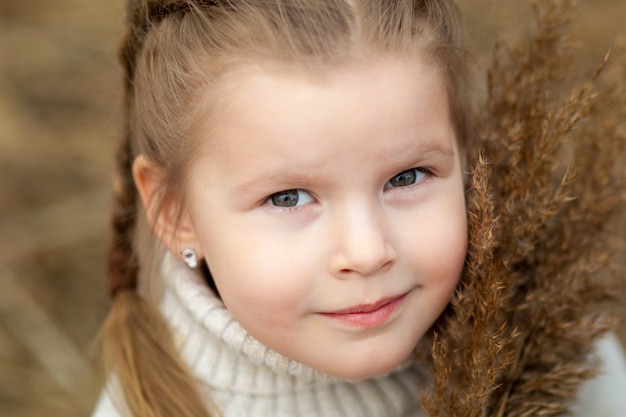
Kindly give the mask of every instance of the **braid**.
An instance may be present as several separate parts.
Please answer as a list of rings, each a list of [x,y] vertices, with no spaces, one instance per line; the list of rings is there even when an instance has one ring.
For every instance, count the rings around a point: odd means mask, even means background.
[[[135,7],[132,1],[129,5],[129,29],[120,50],[119,58],[125,73],[124,82],[124,117],[122,137],[116,155],[116,174],[114,178],[114,187],[115,193],[112,211],[112,241],[108,256],[109,294],[116,295],[121,289],[134,289],[137,284],[138,263],[133,248],[133,239],[137,218],[137,193],[132,176],[132,154],[130,122],[130,108],[132,101],[132,83],[139,45],[139,39],[143,37],[132,23],[135,15],[130,13]]]
[[[126,132],[117,152],[117,174],[115,180],[115,194],[112,212],[112,223],[113,235],[108,257],[109,293],[114,296],[120,289],[135,289],[137,282],[138,265],[132,242],[135,229],[137,205],[137,193],[133,182],[131,169],[132,163],[132,157],[128,132]]]
[[[157,24],[165,17],[169,15],[186,12],[193,8],[207,8],[217,5],[217,1],[213,0],[129,0],[127,11],[127,23],[129,30],[123,49],[122,47],[123,61],[127,66],[126,70],[131,80],[134,74],[134,65],[136,61],[136,54],[143,44],[143,39],[152,26]]]

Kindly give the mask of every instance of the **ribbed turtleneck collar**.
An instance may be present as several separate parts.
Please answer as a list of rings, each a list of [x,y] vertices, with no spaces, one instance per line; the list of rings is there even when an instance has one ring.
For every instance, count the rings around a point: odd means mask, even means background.
[[[419,405],[419,392],[424,383],[425,379],[416,364],[406,363],[385,376],[361,381],[347,381],[334,378],[274,352],[256,340],[239,324],[207,285],[202,277],[168,254],[165,258],[162,269],[165,290],[160,308],[162,313],[172,329],[175,341],[187,366],[215,403],[224,417],[287,416],[345,416],[398,417],[423,415]]]

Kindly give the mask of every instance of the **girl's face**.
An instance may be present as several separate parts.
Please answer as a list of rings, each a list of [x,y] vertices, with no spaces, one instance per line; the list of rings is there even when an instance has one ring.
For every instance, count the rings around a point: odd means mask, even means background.
[[[227,77],[219,91],[218,113],[211,116],[211,134],[205,133],[202,154],[190,169],[188,216],[191,238],[180,246],[194,246],[206,259],[226,307],[255,338],[277,352],[333,376],[354,380],[384,374],[404,361],[447,304],[459,280],[466,253],[466,215],[460,154],[451,120],[444,83],[433,65],[419,59],[384,57],[315,72],[292,66],[275,64],[246,68]]]

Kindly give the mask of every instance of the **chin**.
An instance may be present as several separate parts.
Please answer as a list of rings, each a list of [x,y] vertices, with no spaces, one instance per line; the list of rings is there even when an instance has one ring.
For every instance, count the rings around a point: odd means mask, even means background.
[[[347,380],[361,380],[374,378],[383,376],[393,371],[406,361],[410,354],[404,356],[401,356],[394,360],[388,357],[381,361],[381,357],[370,360],[363,360],[353,364],[344,364],[340,369],[336,368],[325,371],[325,373],[337,378]]]

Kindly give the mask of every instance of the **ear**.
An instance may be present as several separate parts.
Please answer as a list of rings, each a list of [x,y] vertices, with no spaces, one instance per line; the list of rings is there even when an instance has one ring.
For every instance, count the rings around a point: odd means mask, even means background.
[[[154,233],[161,241],[177,258],[182,259],[181,251],[187,248],[194,248],[200,260],[202,257],[194,228],[187,211],[180,200],[180,196],[163,196],[163,182],[164,174],[161,168],[152,163],[145,155],[141,154],[133,161],[133,178],[142,202],[149,223]]]

